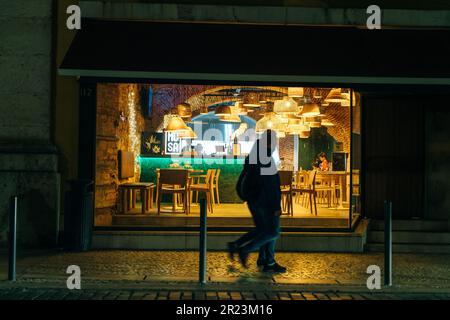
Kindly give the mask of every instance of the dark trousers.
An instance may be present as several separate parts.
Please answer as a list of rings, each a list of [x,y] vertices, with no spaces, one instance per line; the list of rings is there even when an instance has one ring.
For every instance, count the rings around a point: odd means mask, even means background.
[[[265,208],[262,208],[255,205],[249,204],[249,209],[252,215],[255,225],[255,229],[245,234],[237,240],[235,241],[235,245],[239,247],[244,253],[248,253],[259,250],[259,256],[258,260],[265,264],[271,265],[271,264],[275,263],[275,250],[276,242],[279,236],[280,222],[280,217],[274,215],[274,212],[271,212]]]

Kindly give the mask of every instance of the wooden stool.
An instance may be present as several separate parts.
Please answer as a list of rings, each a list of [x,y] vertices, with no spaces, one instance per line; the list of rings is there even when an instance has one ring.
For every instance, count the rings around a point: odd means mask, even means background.
[[[142,214],[147,213],[153,206],[153,194],[155,187],[154,183],[147,183],[142,182],[138,183],[126,183],[119,186],[120,197],[121,201],[122,213],[128,213],[132,209],[136,208],[136,192],[140,191],[141,198],[142,204]]]

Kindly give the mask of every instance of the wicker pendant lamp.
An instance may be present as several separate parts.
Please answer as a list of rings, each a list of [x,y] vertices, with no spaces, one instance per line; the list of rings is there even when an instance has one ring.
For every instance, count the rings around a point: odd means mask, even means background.
[[[174,132],[188,130],[188,128],[182,118],[177,115],[169,115],[167,119],[168,119],[167,126],[163,129],[166,131],[170,132]],[[166,121],[166,116],[165,119]]]
[[[299,115],[305,117],[314,117],[320,115],[320,108],[318,104],[310,102],[304,104],[302,109]]]
[[[277,100],[274,102],[273,111],[278,114],[282,115],[295,114],[299,111],[297,102],[290,97],[286,96],[281,100]]]
[[[326,103],[341,103],[347,104],[350,100],[350,94],[345,92],[343,92],[341,88],[334,88],[336,89],[332,89],[324,101]]]
[[[230,106],[228,105],[221,105],[216,108],[215,113],[216,116],[228,116],[232,115],[232,111]]]
[[[186,127],[189,129],[181,131],[178,136],[179,136],[180,139],[195,139],[197,138],[197,134],[189,127]]]

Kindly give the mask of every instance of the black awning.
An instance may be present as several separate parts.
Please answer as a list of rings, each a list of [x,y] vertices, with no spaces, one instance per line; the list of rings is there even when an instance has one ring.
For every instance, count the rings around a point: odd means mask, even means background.
[[[60,74],[67,75],[131,78],[258,81],[368,83],[391,84],[450,84],[450,30],[370,30],[346,27],[341,28],[265,25],[141,22],[135,21],[83,20],[82,28],[77,34],[60,68]]]

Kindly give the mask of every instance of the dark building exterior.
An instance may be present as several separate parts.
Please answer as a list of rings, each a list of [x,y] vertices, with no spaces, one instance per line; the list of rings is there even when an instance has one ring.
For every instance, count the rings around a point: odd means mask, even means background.
[[[0,17],[3,22],[1,48],[4,70],[2,100],[0,171],[1,182],[0,215],[0,242],[6,242],[8,200],[11,195],[20,194],[19,227],[22,245],[49,247],[57,246],[64,219],[66,181],[76,179],[99,180],[96,165],[96,150],[99,146],[98,129],[98,100],[102,93],[97,83],[145,85],[149,83],[261,86],[346,87],[357,94],[360,113],[351,113],[349,152],[360,175],[361,217],[377,220],[383,219],[383,201],[390,200],[394,206],[394,219],[404,221],[432,221],[448,232],[450,215],[449,126],[450,71],[448,60],[450,49],[450,20],[443,18],[450,8],[438,1],[425,8],[420,4],[408,3],[408,8],[390,3],[383,7],[382,30],[366,30],[367,4],[350,4],[345,9],[323,2],[305,4],[301,1],[272,1],[262,8],[251,1],[235,3],[228,1],[218,4],[165,3],[129,1],[80,1],[83,19],[81,31],[70,31],[65,27],[66,9],[70,1],[16,1],[1,5]],[[358,135],[352,135],[355,123],[358,118]],[[355,232],[351,222],[347,232]],[[158,35],[147,40],[146,34]],[[118,104],[121,88],[117,87]]]

